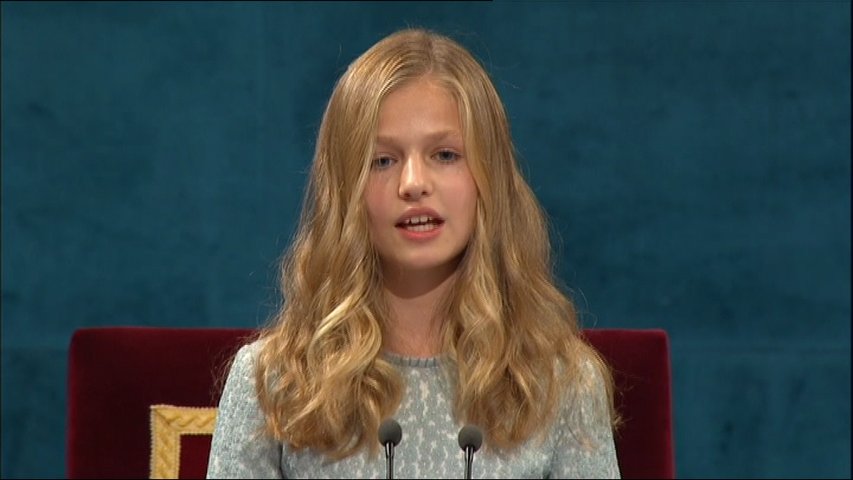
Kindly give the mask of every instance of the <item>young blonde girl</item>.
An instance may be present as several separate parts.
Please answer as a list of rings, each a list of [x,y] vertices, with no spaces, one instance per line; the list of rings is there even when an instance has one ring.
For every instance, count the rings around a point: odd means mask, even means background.
[[[474,476],[619,477],[612,428],[615,424],[611,375],[603,361],[582,338],[572,302],[554,285],[545,215],[518,169],[503,105],[486,71],[462,46],[445,36],[419,29],[404,29],[381,40],[352,63],[336,85],[324,113],[298,231],[281,267],[282,308],[254,342],[240,349],[231,367],[221,400],[208,471],[208,477],[383,477],[386,470],[376,432],[384,418],[397,418],[404,434],[396,454],[396,476],[434,478],[462,476],[464,455],[456,443],[456,432],[465,424],[477,425],[484,433],[484,448],[478,453]]]

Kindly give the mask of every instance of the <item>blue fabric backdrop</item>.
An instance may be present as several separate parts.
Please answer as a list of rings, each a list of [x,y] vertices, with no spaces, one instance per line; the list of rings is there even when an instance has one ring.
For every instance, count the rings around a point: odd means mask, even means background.
[[[293,230],[319,119],[334,81],[354,57],[387,33],[408,25],[431,27],[460,39],[485,62],[506,102],[522,164],[554,227],[559,277],[575,292],[585,326],[665,329],[671,334],[677,472],[681,477],[841,477],[850,476],[850,1],[473,3],[2,3],[2,478],[64,476],[67,347],[75,328],[101,325],[258,326],[276,301],[274,267]]]

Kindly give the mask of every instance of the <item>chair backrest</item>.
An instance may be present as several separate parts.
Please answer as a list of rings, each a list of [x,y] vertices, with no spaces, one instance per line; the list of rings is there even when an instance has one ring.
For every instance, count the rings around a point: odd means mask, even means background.
[[[192,407],[180,411],[201,414],[218,404],[219,383],[233,354],[255,332],[249,329],[128,327],[79,328],[72,337],[69,353],[68,392],[67,473],[69,478],[145,478],[155,473],[152,451],[168,450],[167,463],[176,462],[171,470],[157,470],[156,476],[200,478],[205,475],[210,445],[210,428],[193,428],[187,417],[168,409],[160,410],[165,423],[176,425],[170,442],[158,441],[154,426],[157,406]],[[669,350],[667,334],[661,330],[587,329],[584,335],[613,367],[618,391],[617,406],[625,422],[615,437],[622,478],[675,478],[672,436]]]
[[[624,422],[615,436],[618,461],[623,478],[675,478],[675,466],[672,421],[671,372],[668,336],[664,330],[656,329],[585,329],[585,336],[611,366],[617,391],[616,406]]]

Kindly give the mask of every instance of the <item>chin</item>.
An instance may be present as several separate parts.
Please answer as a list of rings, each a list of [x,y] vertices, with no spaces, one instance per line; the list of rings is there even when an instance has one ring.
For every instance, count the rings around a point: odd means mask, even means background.
[[[427,258],[407,259],[399,262],[398,265],[405,271],[427,273],[433,271],[453,271],[457,268],[462,255],[447,256]]]
[[[449,263],[451,262],[431,262],[426,261],[422,262],[408,262],[400,264],[400,268],[405,271],[416,273],[421,272],[425,273],[433,271],[437,271],[449,269],[452,269],[456,266]]]
[[[426,273],[431,271],[449,269],[455,268],[456,262],[445,258],[426,258],[422,257],[414,258],[410,257],[406,258],[398,258],[390,259],[390,261],[385,264],[392,269],[402,273]]]

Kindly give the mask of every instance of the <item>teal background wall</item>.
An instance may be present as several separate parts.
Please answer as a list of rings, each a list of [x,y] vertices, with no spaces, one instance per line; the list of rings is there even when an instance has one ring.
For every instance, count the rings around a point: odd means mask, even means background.
[[[274,267],[293,230],[321,112],[334,83],[350,61],[384,35],[406,25],[428,26],[458,38],[485,62],[505,100],[524,170],[554,224],[559,278],[575,292],[585,326],[666,329],[671,336],[677,473],[681,477],[850,477],[850,112],[850,1],[721,1],[717,2],[471,3],[2,3],[2,477],[62,477],[65,473],[67,343],[76,328],[106,325],[250,327],[262,324],[276,300]]]

